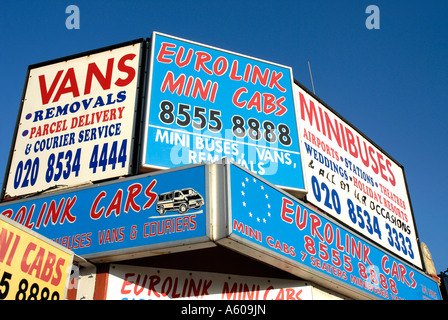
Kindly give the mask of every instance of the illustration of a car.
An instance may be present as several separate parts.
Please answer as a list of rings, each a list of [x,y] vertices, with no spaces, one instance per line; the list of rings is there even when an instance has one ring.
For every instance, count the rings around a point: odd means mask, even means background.
[[[160,215],[164,215],[168,211],[177,211],[182,214],[186,213],[190,208],[199,209],[204,203],[204,199],[198,192],[191,188],[182,189],[160,194],[158,197],[157,203],[156,205],[157,211]]]

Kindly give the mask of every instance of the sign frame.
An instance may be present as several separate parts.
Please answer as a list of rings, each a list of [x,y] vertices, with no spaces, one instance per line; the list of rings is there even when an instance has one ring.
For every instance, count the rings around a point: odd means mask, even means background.
[[[265,174],[277,184],[285,189],[302,193],[306,192],[303,175],[298,126],[295,110],[295,101],[292,68],[207,45],[153,31],[146,101],[146,112],[143,124],[141,163],[140,171],[158,170],[180,165],[205,161],[214,162],[223,157],[232,157],[237,162],[261,175]],[[159,38],[168,39],[178,44],[181,48],[189,46],[189,50],[196,50],[196,54],[215,55],[216,61],[221,60],[215,66],[226,70],[221,75],[214,71],[210,74],[204,70],[208,68],[205,62],[196,60],[196,64],[203,65],[190,74],[185,69],[193,64],[192,60],[185,66],[175,65],[171,68],[163,66],[162,71],[155,71],[155,67],[165,63],[155,61],[161,50],[155,49]],[[278,87],[273,84],[271,88],[265,87],[266,92],[252,88],[240,91],[234,89],[240,81],[258,88],[262,86],[261,81],[253,78],[244,82],[242,76],[236,74],[244,71],[238,70],[238,59],[245,62],[259,63],[263,67],[256,66],[258,70],[270,65],[273,70],[265,69],[264,75],[272,76],[270,82],[275,83],[275,75],[281,74],[280,80],[286,93],[277,100],[287,101],[287,108],[277,101],[276,103],[264,101],[265,105],[257,109],[250,98],[252,91],[261,96],[260,92],[273,97]],[[258,121],[258,125],[274,124],[269,119],[275,116],[280,118],[280,113],[283,117],[271,132],[275,133],[269,137],[274,142],[270,143],[260,138],[263,135],[267,141],[268,129],[259,130],[259,140],[253,142],[249,136],[249,121]],[[208,98],[193,96],[196,84],[203,80],[212,83]],[[242,120],[246,134],[241,138],[234,134],[235,121]],[[165,108],[175,117],[172,122],[165,124],[161,116]],[[201,117],[201,111],[208,117],[205,121],[209,127],[197,129],[198,121]],[[175,160],[165,160],[154,159],[155,155],[161,153],[173,155]],[[176,88],[176,93],[171,90],[184,76],[186,80],[182,87]],[[291,142],[289,147],[283,147],[280,137]],[[220,131],[212,131],[211,124],[218,126],[221,122]],[[172,70],[183,73],[177,79]],[[228,116],[232,109],[239,115]],[[247,104],[243,106],[237,105],[236,100]],[[162,52],[170,52],[167,45]],[[228,57],[234,59],[231,66]],[[169,54],[167,60],[175,58]],[[156,75],[160,81],[154,81]],[[159,116],[154,115],[158,109]],[[284,129],[288,134],[279,131]],[[292,139],[288,140],[289,132]],[[225,92],[221,97],[219,92]],[[234,125],[231,130],[231,121]]]
[[[120,163],[117,162],[117,167],[123,168],[120,173],[107,169],[107,175],[97,176],[94,181],[99,181],[114,177],[135,174],[137,171],[138,157],[134,156],[135,150],[135,140],[139,138],[139,128],[141,116],[141,108],[143,97],[146,73],[147,54],[147,40],[142,38],[109,46],[71,55],[34,64],[28,66],[21,99],[7,164],[0,198],[27,196],[49,190],[55,189],[65,182],[64,179],[68,175],[69,186],[76,187],[90,182],[91,180],[87,178],[78,178],[78,172],[81,173],[85,169],[90,170],[86,167],[74,173],[75,164],[79,166],[79,159],[88,158],[79,150],[86,147],[86,141],[95,139],[99,143],[98,150],[95,147],[92,156],[97,151],[97,156],[99,160],[101,152],[108,148],[106,145],[110,142],[109,158],[115,148],[109,140],[113,139],[112,134],[121,138],[121,146],[117,140],[117,151],[126,151],[126,155],[127,159],[122,158]],[[74,104],[85,104],[81,100],[83,96],[84,83],[79,82],[79,89],[80,95],[69,100],[62,98],[60,102],[47,102],[41,106],[45,109],[38,115],[33,111],[27,112],[25,109],[26,98],[30,85],[30,80],[31,72],[40,68],[51,68],[54,66],[62,66],[66,63],[72,63],[72,60],[79,64],[80,59],[85,59],[82,66],[87,69],[87,60],[92,56],[110,53],[109,54],[127,47],[135,46],[139,46],[136,63],[133,62],[134,58],[123,59],[123,61],[114,61],[114,65],[111,69],[117,68],[116,64],[121,63],[120,69],[122,78],[124,70],[130,72],[129,69],[135,70],[135,75],[129,83],[123,86],[120,97],[109,92],[108,89],[104,89],[99,93],[95,90],[95,86],[98,86],[98,79],[102,77],[104,70],[96,65],[96,70],[92,67],[92,72],[91,85],[92,93],[84,94],[84,98],[92,94],[93,98],[85,99],[89,106],[84,106],[84,110],[90,110],[88,108],[97,103],[109,106],[116,103],[124,103],[132,101],[127,112],[124,106],[118,107],[112,107],[106,110],[110,121],[106,123],[106,113],[100,115],[96,114],[96,117],[102,117],[103,121],[97,121],[93,119],[94,114],[90,113],[84,114],[72,113],[74,117],[61,120],[57,118],[65,118],[68,113],[66,109],[70,109]],[[38,129],[34,131],[36,138],[41,131],[42,139],[50,138],[54,142],[47,142],[55,146],[55,154],[43,155],[43,153],[48,153],[49,147],[44,146],[43,142],[39,140],[29,143],[25,152],[31,155],[35,153],[34,161],[32,163],[32,169],[25,170],[20,176],[19,183],[16,189],[16,179],[18,175],[16,168],[12,167],[15,162],[17,167],[17,161],[14,156],[20,134],[24,137],[29,136],[31,140],[31,130]],[[48,90],[47,100],[57,91],[62,91],[62,97],[65,89],[69,93],[75,87],[72,82],[77,80],[73,66],[64,71],[64,76],[61,69],[54,79],[46,79]],[[53,176],[50,182],[46,182],[45,169],[50,162],[50,156],[54,159],[54,165],[63,164],[63,169],[66,173],[56,180],[56,175]],[[43,119],[45,124],[38,125],[32,128],[21,128],[23,123],[33,119]],[[109,130],[110,138],[102,139],[99,135],[99,129],[91,124],[107,124],[107,127],[102,128],[102,136],[106,137],[106,130]],[[34,175],[37,177],[38,183],[29,179],[28,186],[23,190],[19,189],[25,185],[26,177],[26,173],[30,178]],[[129,84],[135,87],[135,91],[128,92],[128,97],[125,96],[128,89]],[[108,61],[106,77],[112,77],[109,72],[114,73],[110,70]],[[115,119],[126,120],[126,125],[122,127],[122,121],[117,123]],[[136,65],[135,69],[128,66],[130,60]],[[75,130],[65,134],[62,134],[68,130],[75,125]],[[67,145],[80,146],[75,152],[75,147],[67,147]],[[40,155],[43,159],[39,163],[35,164]],[[41,171],[40,173],[33,171],[36,166]],[[97,100],[93,102],[94,97],[101,98],[101,102]],[[50,119],[51,123],[46,122],[47,117],[54,117]],[[15,194],[7,191],[17,189]],[[68,72],[71,68],[73,72],[70,77]],[[76,131],[82,127],[84,132]],[[60,104],[62,112],[58,114]],[[27,108],[30,110],[36,107],[32,106]],[[71,103],[70,107],[66,108],[68,103]],[[79,144],[77,140],[83,138]],[[91,131],[87,132],[87,130],[96,130],[95,132]],[[118,91],[117,89],[113,89],[112,92]],[[56,88],[59,82],[59,90]],[[82,107],[76,109],[81,111]],[[52,134],[50,128],[54,129]],[[26,167],[26,163],[21,167]],[[98,173],[102,169],[97,169]],[[133,116],[129,119],[129,115]],[[89,116],[91,117],[89,124]],[[82,137],[80,133],[84,133]],[[32,151],[36,148],[36,152]],[[16,173],[12,173],[14,169]],[[77,121],[77,124],[72,123]],[[112,81],[116,80],[114,77]],[[71,155],[68,155],[69,151]],[[71,159],[72,161],[66,160]],[[101,73],[101,75],[96,74]]]
[[[436,282],[433,278],[425,274],[417,268],[405,261],[395,257],[384,250],[375,243],[358,235],[333,218],[317,210],[312,206],[307,204],[288,193],[277,187],[265,179],[254,174],[245,168],[235,163],[229,162],[223,165],[224,174],[226,178],[225,188],[227,189],[227,201],[223,209],[227,212],[225,228],[215,240],[218,244],[258,260],[269,264],[275,267],[333,290],[348,297],[356,299],[382,299],[378,294],[374,294],[354,284],[350,284],[350,275],[344,280],[325,272],[322,266],[318,267],[319,254],[321,254],[319,245],[314,256],[309,253],[305,256],[298,246],[295,249],[295,256],[288,255],[283,244],[283,248],[271,246],[268,250],[265,244],[259,241],[266,234],[261,231],[250,230],[250,226],[243,223],[247,229],[241,229],[244,236],[233,233],[233,222],[232,193],[230,189],[232,177],[232,170],[240,170],[244,172],[273,189],[285,198],[292,200],[293,203],[298,204],[309,212],[318,216],[321,222],[325,220],[330,224],[349,235],[346,237],[355,239],[355,243],[365,244],[366,252],[366,261],[370,261],[368,252],[374,251],[373,255],[376,260],[382,253],[383,257],[383,261],[378,263],[390,264],[394,267],[386,266],[389,271],[393,269],[389,276],[403,290],[405,285],[395,278],[401,277],[393,274],[400,268],[406,268],[408,275],[412,272],[412,281],[417,278],[432,286],[430,293],[440,298],[440,291]],[[403,296],[398,296],[398,299],[406,299],[409,292],[400,292]],[[354,258],[352,264],[353,270],[359,266]],[[294,204],[290,204],[291,211],[289,214],[293,217]],[[392,299],[391,293],[385,293],[381,290],[382,294]],[[416,290],[420,288],[421,283],[417,283]],[[296,222],[292,221],[287,222],[295,226]],[[311,264],[307,259],[311,259],[315,265]],[[322,223],[320,231],[323,230],[324,223]],[[370,266],[375,269],[375,264]],[[328,247],[328,251],[330,251],[330,247],[327,243]],[[238,224],[238,228],[242,226]],[[260,239],[256,239],[259,235]]]
[[[217,300],[229,301],[254,300],[314,300],[325,299],[340,300],[341,298],[335,295],[331,295],[317,288],[302,280],[271,277],[250,276],[204,271],[184,270],[169,268],[158,268],[146,266],[138,266],[118,264],[110,264],[107,288],[107,300],[188,300],[192,301]],[[145,277],[149,279],[156,278],[152,283],[157,283],[153,287],[147,282],[137,280]],[[205,288],[203,291],[198,288]]]
[[[324,110],[325,117],[338,119],[341,127],[347,127],[367,143],[372,147],[373,152],[377,152],[379,157],[389,162],[392,168],[385,164],[384,165],[403,190],[404,194],[397,195],[381,184],[387,185],[379,177],[373,177],[374,173],[370,167],[366,169],[359,166],[360,158],[356,164],[350,153],[342,148],[335,147],[336,143],[327,138],[326,134],[317,131],[313,126],[311,130],[309,123],[301,119],[301,101],[298,93],[296,96],[296,104],[300,133],[305,175],[308,192],[304,197],[307,201],[343,224],[358,234],[375,242],[385,250],[407,261],[423,271],[423,259],[418,232],[405,173],[403,166],[357,128],[295,79],[295,91],[302,91],[308,95],[308,105],[313,98]],[[331,196],[337,196],[335,201],[339,200],[339,213],[330,201],[324,202],[324,193],[328,194],[332,191]],[[398,205],[385,194],[390,192],[400,200]],[[332,152],[326,153],[313,141],[320,141],[319,143]],[[330,177],[317,175],[317,167],[321,171],[325,171]],[[353,205],[353,213],[348,214],[348,205]],[[370,219],[370,225],[373,229],[369,230],[365,219]],[[321,195],[321,201],[316,200],[316,192],[319,196],[319,188]],[[355,169],[362,172],[363,178],[355,173]],[[309,159],[314,160],[313,165],[316,169],[310,167]],[[406,226],[413,237],[404,232]],[[303,131],[307,132],[308,140],[303,137]],[[320,106],[315,105],[316,110],[322,113]],[[322,131],[331,130],[320,127]],[[410,257],[412,251],[416,258]],[[398,214],[392,210],[401,210]],[[330,168],[339,167],[333,170],[328,168],[330,163]],[[317,123],[322,120],[314,119]],[[306,122],[306,126],[302,123]]]
[[[209,163],[201,163],[154,172],[82,187],[72,190],[58,191],[25,199],[0,203],[0,215],[11,209],[11,218],[25,224],[32,225],[35,230],[37,221],[42,221],[39,230],[44,237],[55,237],[60,241],[64,241],[64,237],[70,242],[74,252],[77,256],[95,263],[103,263],[199,249],[216,246],[211,239],[211,212]],[[122,211],[129,199],[129,195],[137,189],[127,190],[128,194],[117,198],[117,193],[125,184],[134,185],[144,180],[155,180],[160,176],[174,175],[191,170],[203,170],[204,174],[203,189],[204,206],[203,230],[198,231],[202,235],[191,237],[178,238],[169,241],[165,240],[159,242],[153,241],[147,244],[137,245],[130,235],[132,233],[131,222],[136,224],[138,220],[124,217],[123,219],[129,227],[121,225],[125,237],[119,233],[119,221],[115,223],[109,219],[118,219],[126,215],[133,214],[137,215],[145,209],[135,212],[131,203],[129,212],[120,212],[118,216],[111,211],[108,218],[106,209],[119,202],[115,199],[120,199],[120,206]],[[70,222],[67,218],[61,225],[61,220],[71,215],[77,217],[71,212],[77,203],[85,207],[85,215],[89,216],[88,211],[91,211],[89,219],[83,217],[82,224],[87,219],[88,225],[81,228],[66,230],[64,224],[71,224],[77,222]],[[153,220],[147,219],[144,227],[140,226],[136,228],[137,241],[144,242],[141,238],[150,239],[157,236],[158,224],[152,224]],[[126,247],[121,245],[118,249],[108,248],[102,251],[98,248],[107,244],[107,229],[112,241],[108,243],[115,246],[113,232],[117,231],[115,239],[123,238],[126,244],[134,244]],[[75,243],[79,248],[83,247],[83,241],[90,245],[93,239],[100,241],[98,233],[103,230],[103,243],[95,244],[95,249],[82,252],[73,248]],[[86,205],[82,203],[82,194],[93,190],[98,190],[96,198]],[[132,201],[141,207],[150,200],[140,203],[137,197],[143,197],[147,190],[143,187],[139,193],[134,194]],[[93,204],[97,199],[98,201],[94,211],[101,214],[96,220],[91,217]],[[57,207],[59,214],[58,221],[54,222],[50,210],[55,214]],[[107,194],[108,188],[115,186],[115,196]],[[157,202],[155,200],[147,210],[156,211]],[[161,181],[157,181],[153,184],[149,182],[148,187],[157,188]],[[168,214],[162,214],[163,219],[176,219]],[[199,222],[188,220],[189,225],[197,226]],[[63,226],[65,234],[60,231],[52,231]],[[91,236],[84,236],[90,230],[90,234],[97,232]],[[48,204],[55,201],[53,209]],[[93,223],[97,225],[96,229],[92,227]],[[166,236],[162,228],[162,237]],[[175,227],[172,224],[170,231]],[[94,223],[100,219],[100,223]],[[183,219],[180,223],[186,223]],[[76,240],[74,234],[78,235]],[[45,220],[49,224],[44,224]],[[15,210],[10,208],[14,206]],[[73,198],[69,197],[73,194]]]

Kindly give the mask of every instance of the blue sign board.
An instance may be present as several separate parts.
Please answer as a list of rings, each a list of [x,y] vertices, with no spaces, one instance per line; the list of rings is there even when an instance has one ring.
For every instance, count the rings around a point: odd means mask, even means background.
[[[108,256],[118,253],[133,252],[164,246],[173,246],[180,243],[207,242],[209,229],[208,224],[206,175],[207,165],[196,165],[180,170],[170,170],[162,174],[144,175],[133,178],[116,180],[112,183],[96,185],[73,191],[6,203],[0,205],[0,213],[33,230],[71,250],[76,254],[86,258]]]
[[[424,299],[441,300],[440,292],[436,282],[422,273],[379,249],[370,243],[363,240],[339,225],[256,177],[246,170],[232,164],[230,168],[231,204],[230,238],[236,234],[238,240],[258,248],[269,255],[280,257],[294,266],[317,273],[322,277],[339,283],[353,290],[380,299],[395,299],[418,300]]]
[[[303,176],[296,116],[294,106],[293,78],[291,68],[256,59],[158,33],[152,35],[150,75],[145,127],[142,164],[143,168],[171,168],[177,166],[208,161],[213,162],[226,157],[264,177],[276,185],[295,190],[305,190]]]

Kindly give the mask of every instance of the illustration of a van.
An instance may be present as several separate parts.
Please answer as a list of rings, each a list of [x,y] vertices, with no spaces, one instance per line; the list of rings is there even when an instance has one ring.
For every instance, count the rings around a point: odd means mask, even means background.
[[[191,188],[186,188],[161,194],[158,197],[157,203],[156,205],[157,211],[160,215],[164,215],[168,211],[177,211],[182,214],[186,213],[190,208],[199,209],[204,203],[204,199],[198,192]]]

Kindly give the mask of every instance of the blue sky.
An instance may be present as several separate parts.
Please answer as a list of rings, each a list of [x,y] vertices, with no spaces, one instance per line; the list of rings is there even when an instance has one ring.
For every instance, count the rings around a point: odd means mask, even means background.
[[[28,65],[144,37],[150,37],[153,30],[292,67],[294,78],[312,90],[307,61],[311,64],[316,95],[349,121],[404,167],[419,237],[430,248],[438,274],[448,268],[446,191],[448,156],[447,144],[448,58],[448,21],[448,3],[442,0],[392,1],[379,0],[305,1],[243,1],[117,1],[5,1],[0,2],[0,50],[1,132],[0,178],[3,180]],[[80,30],[66,29],[66,6],[76,4],[80,10]],[[380,8],[380,30],[366,29],[366,7],[372,4]]]

